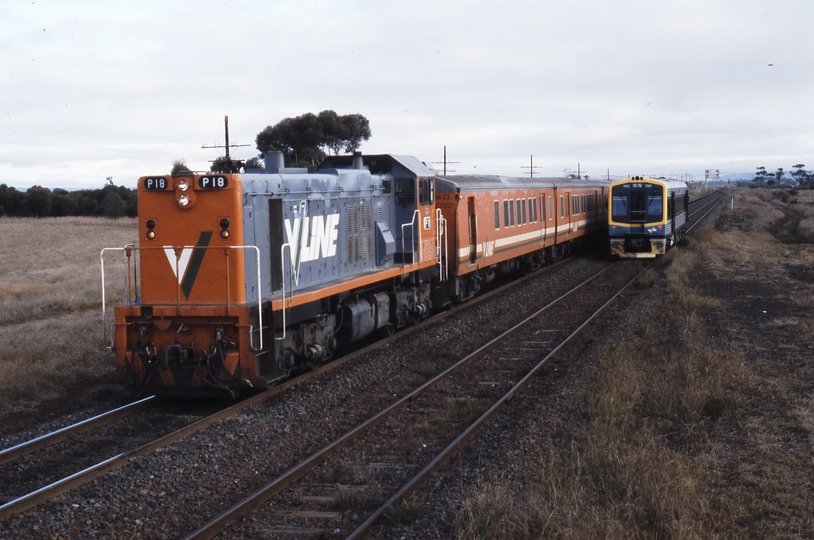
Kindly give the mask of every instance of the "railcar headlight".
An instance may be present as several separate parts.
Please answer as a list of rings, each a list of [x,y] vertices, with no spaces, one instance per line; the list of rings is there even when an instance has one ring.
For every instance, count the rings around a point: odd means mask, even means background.
[[[187,180],[181,180],[178,184],[178,189],[183,192],[187,191],[189,188],[189,184]]]
[[[187,195],[181,194],[178,199],[178,203],[182,206],[186,206],[189,204],[190,200],[188,196]]]

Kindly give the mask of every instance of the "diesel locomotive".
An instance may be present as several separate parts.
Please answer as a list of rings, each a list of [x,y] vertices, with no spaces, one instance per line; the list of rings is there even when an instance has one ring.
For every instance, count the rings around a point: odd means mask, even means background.
[[[265,169],[240,173],[186,173],[140,177],[138,183],[140,244],[122,247],[127,263],[127,301],[113,310],[112,343],[121,380],[159,394],[236,396],[242,389],[269,387],[295,370],[319,365],[341,348],[377,333],[386,335],[428,316],[434,310],[471,298],[482,285],[502,273],[533,270],[569,252],[604,228],[608,184],[586,180],[509,178],[496,176],[441,176],[414,157],[390,155],[329,156],[316,171],[284,167],[282,153],[267,153]]]
[[[688,216],[689,194],[686,184],[678,181],[638,177],[634,177],[611,183],[608,204],[608,233],[611,255],[620,258],[654,258],[658,255],[664,255],[667,249],[678,241],[684,234]]]

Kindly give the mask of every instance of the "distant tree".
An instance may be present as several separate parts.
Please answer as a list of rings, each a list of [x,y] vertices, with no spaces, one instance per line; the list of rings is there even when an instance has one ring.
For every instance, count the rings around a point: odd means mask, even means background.
[[[776,181],[779,185],[784,176],[784,169],[780,166],[775,173],[775,174]]]
[[[245,162],[244,167],[246,170],[251,169],[264,169],[264,162],[257,157],[253,157]]]
[[[222,173],[239,173],[244,167],[244,161],[224,157],[220,157],[214,160],[210,168],[211,172]]]
[[[344,137],[345,145],[344,149],[346,153],[353,153],[358,149],[362,142],[368,140],[371,135],[371,130],[369,126],[369,121],[363,116],[359,114],[350,114],[341,117],[341,121],[345,129]]]
[[[754,182],[762,186],[765,183],[767,174],[766,168],[760,165],[757,169],[755,178]]]
[[[181,159],[173,161],[173,166],[170,174],[173,175],[192,172],[187,166],[184,159]]]
[[[282,151],[289,166],[317,166],[326,156],[326,151],[336,154],[343,150],[349,153],[357,150],[363,140],[369,140],[371,133],[368,120],[360,114],[354,114],[339,116],[332,110],[326,110],[316,115],[309,113],[293,118],[287,118],[272,126],[268,126],[256,136],[257,149],[263,153],[274,150]]]
[[[22,207],[24,215],[40,218],[50,215],[52,203],[51,202],[51,194],[49,189],[38,186],[32,186],[25,194],[22,201]]]
[[[123,217],[127,206],[124,200],[115,189],[107,190],[102,203],[102,207],[104,216],[110,218],[116,218]]]
[[[0,206],[3,206],[5,213],[10,216],[20,215],[22,203],[25,194],[17,190],[12,186],[11,188],[5,184],[0,184]]]
[[[795,170],[790,173],[800,186],[805,185],[810,181],[810,175],[805,169],[805,164],[797,164],[793,166]]]

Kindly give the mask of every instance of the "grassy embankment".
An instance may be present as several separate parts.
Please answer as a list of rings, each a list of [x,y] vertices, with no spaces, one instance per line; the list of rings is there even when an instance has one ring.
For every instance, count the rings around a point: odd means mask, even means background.
[[[813,471],[814,405],[812,376],[814,341],[814,191],[804,191],[794,197],[780,196],[783,192],[743,189],[734,191],[734,210],[724,209],[716,225],[689,236],[686,246],[673,250],[638,283],[635,314],[622,333],[606,331],[590,352],[600,363],[600,379],[580,397],[585,404],[572,430],[507,468],[521,474],[498,473],[492,480],[478,484],[457,507],[456,530],[459,538],[814,538],[814,475]]]
[[[104,247],[120,247],[137,239],[136,220],[125,218],[114,220],[99,218],[0,218],[0,344],[0,407],[4,408],[16,400],[58,395],[66,386],[86,377],[94,377],[113,368],[112,355],[104,349],[101,310],[100,250]],[[109,305],[124,300],[122,253],[106,256],[107,297]]]

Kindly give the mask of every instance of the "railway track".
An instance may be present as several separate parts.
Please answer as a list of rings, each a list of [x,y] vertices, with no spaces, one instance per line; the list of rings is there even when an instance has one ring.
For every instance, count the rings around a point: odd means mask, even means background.
[[[396,399],[353,429],[338,437],[186,537],[190,539],[211,538],[238,519],[252,512],[252,519],[229,530],[229,536],[276,535],[326,533],[360,536],[399,501],[418,488],[427,477],[455,453],[550,361],[556,353],[569,342],[646,268],[646,263],[608,264],[573,289],[485,343],[415,389]],[[366,516],[355,510],[380,499],[384,501]],[[317,530],[307,524],[315,519],[330,523],[328,530]]]
[[[203,430],[223,413],[210,414],[213,409],[223,409],[223,406],[193,404],[178,402],[164,402],[153,395],[110,411],[76,423],[39,437],[0,451],[0,520],[29,509],[68,490],[72,489],[125,464],[128,459],[147,453],[177,440],[182,434],[190,432],[190,425]]]
[[[688,218],[688,225],[686,232],[690,232],[695,226],[702,222],[704,218],[712,212],[722,201],[726,193],[722,190],[717,190],[704,195],[697,199],[690,201],[690,210]]]

